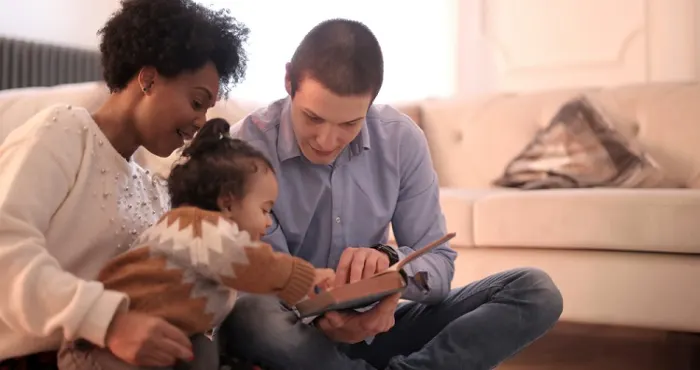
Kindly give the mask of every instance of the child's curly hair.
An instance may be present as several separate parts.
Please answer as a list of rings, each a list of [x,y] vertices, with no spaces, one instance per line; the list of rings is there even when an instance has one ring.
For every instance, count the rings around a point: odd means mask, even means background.
[[[190,144],[184,148],[180,162],[174,166],[168,178],[168,188],[170,195],[172,208],[187,205],[213,211],[219,211],[217,202],[221,196],[231,196],[237,199],[241,199],[246,195],[248,190],[247,186],[250,175],[262,170],[274,171],[270,162],[261,152],[242,140],[231,138],[229,134],[230,126],[226,119],[216,118],[206,122]]]

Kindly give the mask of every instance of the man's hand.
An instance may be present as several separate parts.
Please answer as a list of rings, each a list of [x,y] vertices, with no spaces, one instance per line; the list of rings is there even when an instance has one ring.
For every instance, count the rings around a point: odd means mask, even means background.
[[[348,283],[352,283],[371,276],[388,268],[390,263],[389,258],[386,254],[371,248],[346,248],[342,254],[336,272],[335,286],[341,286]]]
[[[367,338],[390,330],[395,324],[394,314],[400,298],[400,292],[385,298],[370,310],[363,313],[347,312],[328,312],[317,321],[317,327],[333,341],[352,344],[357,343]]]
[[[164,367],[171,366],[179,359],[190,362],[193,358],[193,354],[190,340],[182,331],[168,323],[163,319],[135,312],[117,313],[109,327],[106,338],[106,346],[115,356],[132,365],[154,367]]]

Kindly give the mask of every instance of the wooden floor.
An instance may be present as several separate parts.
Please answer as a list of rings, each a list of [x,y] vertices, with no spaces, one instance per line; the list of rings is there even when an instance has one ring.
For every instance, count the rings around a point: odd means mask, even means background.
[[[499,370],[700,370],[700,336],[685,334],[659,332],[646,330],[561,323],[548,334],[513,358],[497,368]]]

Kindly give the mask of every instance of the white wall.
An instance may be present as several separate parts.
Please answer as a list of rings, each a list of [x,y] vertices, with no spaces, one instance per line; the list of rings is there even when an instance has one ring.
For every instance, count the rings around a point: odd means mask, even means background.
[[[700,0],[440,0],[429,13],[424,9],[431,0],[409,0],[409,7],[415,10],[399,24],[386,28],[355,6],[346,5],[340,10],[307,5],[305,9],[316,9],[318,14],[308,15],[304,30],[324,16],[346,16],[361,18],[377,30],[387,52],[387,73],[386,100],[420,98],[416,93],[424,83],[429,95],[452,90],[463,96],[504,90],[521,91],[591,85],[597,86],[664,81],[696,81],[700,79]],[[119,0],[0,0],[0,34],[96,49],[98,42],[96,32],[119,5]],[[283,21],[289,17],[274,17],[272,26],[262,20],[271,18],[254,16],[257,0],[201,0],[206,3],[231,6],[252,29],[250,50],[251,60],[248,78],[235,94],[257,98],[263,90],[278,93],[282,86],[283,63],[303,34],[298,26],[292,30]],[[437,29],[440,25],[421,23],[416,17],[422,10],[432,20],[445,17],[444,29]],[[271,45],[281,29],[286,29],[288,45]],[[455,3],[457,20],[445,15],[452,7]],[[436,75],[425,74],[430,68],[441,70]],[[444,79],[454,75],[455,82],[452,86]],[[451,45],[456,45],[453,52],[443,51]],[[454,31],[456,26],[455,38],[444,36]],[[416,55],[416,49],[430,52]],[[434,43],[427,42],[426,37],[435,39]],[[456,65],[454,72],[444,72]],[[299,23],[298,16],[289,21]]]
[[[267,101],[285,96],[284,83],[285,66],[299,42],[312,27],[322,20],[335,17],[347,17],[365,22],[375,33],[382,45],[385,56],[385,84],[377,101],[395,101],[419,99],[432,96],[451,96],[456,90],[456,3],[460,0],[357,0],[351,1],[301,0],[196,0],[204,4],[230,8],[233,14],[252,30],[247,50],[250,58],[246,79],[232,91],[232,96],[246,100]],[[0,34],[90,48],[95,48],[98,43],[96,32],[119,6],[119,0],[0,0]],[[400,17],[396,10],[404,12]]]
[[[460,0],[458,75],[458,94],[470,95],[495,91],[524,91],[581,86],[606,86],[652,82],[697,81],[700,76],[700,1],[696,0]]]
[[[0,0],[0,35],[41,41],[93,49],[97,49],[99,41],[96,33],[115,10],[119,8],[120,0]]]
[[[286,93],[284,89],[285,65],[291,58],[296,48],[306,34],[321,21],[339,17],[352,19],[365,23],[373,32],[383,48],[385,67],[385,80],[377,101],[403,101],[435,96],[441,97],[454,95],[456,88],[456,40],[457,0],[354,0],[350,1],[320,0],[196,0],[203,4],[230,9],[233,15],[248,26],[251,32],[247,50],[249,54],[249,63],[245,81],[232,91],[232,96],[247,99],[267,101],[283,97]],[[276,11],[270,12],[272,6]]]

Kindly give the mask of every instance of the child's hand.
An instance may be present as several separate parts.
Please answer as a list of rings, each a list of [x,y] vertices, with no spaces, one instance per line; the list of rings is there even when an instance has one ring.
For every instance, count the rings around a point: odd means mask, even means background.
[[[335,279],[335,272],[331,269],[323,268],[325,269],[315,269],[315,275],[312,287],[309,293],[309,297],[315,295],[315,288],[318,287],[322,291],[328,290],[331,287],[332,283]]]

